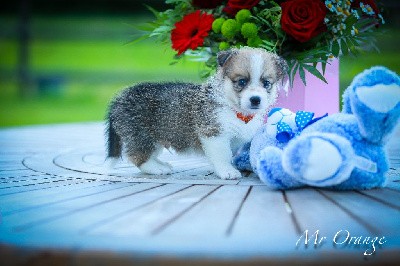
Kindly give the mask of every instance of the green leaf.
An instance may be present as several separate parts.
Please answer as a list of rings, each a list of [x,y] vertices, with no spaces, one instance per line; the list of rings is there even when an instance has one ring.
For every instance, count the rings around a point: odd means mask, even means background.
[[[305,65],[301,65],[300,67],[299,65],[299,75],[301,79],[302,80],[304,85],[306,85],[305,74],[305,72],[303,66]]]
[[[346,56],[347,55],[349,50],[346,42],[345,39],[341,39],[340,42],[341,49],[343,56]]]
[[[129,41],[126,43],[124,44],[135,44],[139,42],[149,38],[149,36],[150,35],[146,34],[141,36],[140,37],[135,39],[131,41]]]
[[[294,78],[299,67],[299,63],[298,62],[293,60],[294,62],[294,64],[290,63],[293,61],[291,60],[292,61],[288,62],[289,67],[288,72],[290,85],[291,89],[293,87],[294,79]]]
[[[334,40],[332,44],[332,54],[336,57],[338,57],[340,52],[340,46],[339,41],[335,40]]]
[[[328,83],[324,77],[317,69],[318,68],[315,68],[309,65],[305,64],[303,64],[302,67],[303,67],[309,72],[313,75],[320,79],[321,80],[326,83]]]
[[[325,62],[321,62],[322,73],[324,76],[325,72],[327,63]]]
[[[294,65],[293,69],[292,76],[293,77],[292,84],[293,85],[294,78],[299,69],[300,65],[298,62]]]
[[[314,64],[326,61],[326,60],[319,58],[321,57],[317,58],[318,57],[314,58],[307,58],[301,61],[304,63],[312,63]]]
[[[144,4],[145,7],[158,19],[162,18],[161,17],[161,16],[160,12],[155,9],[152,7],[148,5]]]
[[[273,7],[269,9],[271,13],[272,12],[280,12],[281,11],[281,7],[280,6],[276,6],[274,7]]]

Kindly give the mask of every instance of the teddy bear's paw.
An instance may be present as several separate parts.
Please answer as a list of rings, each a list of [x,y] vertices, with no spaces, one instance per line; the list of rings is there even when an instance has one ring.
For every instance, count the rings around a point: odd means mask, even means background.
[[[349,141],[335,134],[319,133],[315,133],[301,136],[291,142],[285,150],[283,156],[283,167],[287,172],[298,180],[312,186],[329,186],[341,183],[348,178],[353,168],[352,156],[355,154]]]
[[[283,189],[294,188],[304,186],[304,184],[294,179],[282,169],[282,150],[278,148],[274,147],[265,147],[260,153],[257,162],[257,173],[261,181],[262,181],[272,189]]]
[[[359,100],[363,103],[369,108],[376,112],[385,113],[389,112],[395,108],[400,102],[400,86],[394,83],[388,85],[382,84],[377,84],[371,87],[365,86],[357,87],[356,91]]]
[[[342,163],[342,159],[340,154],[337,148],[329,142],[325,140],[317,138],[312,138],[310,141],[310,149],[306,160],[303,174],[303,178],[311,181],[312,182],[319,182],[324,180],[334,175],[337,171]]]

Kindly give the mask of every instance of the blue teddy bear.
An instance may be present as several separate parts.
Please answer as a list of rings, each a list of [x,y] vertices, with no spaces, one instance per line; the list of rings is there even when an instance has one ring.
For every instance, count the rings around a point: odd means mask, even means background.
[[[398,75],[384,67],[373,67],[357,75],[343,94],[343,112],[318,118],[313,118],[313,113],[305,112],[293,113],[287,109],[277,108],[270,112],[267,123],[258,132],[250,144],[245,145],[232,161],[239,170],[253,170],[263,182],[273,189],[288,189],[306,186],[325,187],[342,190],[359,189],[367,189],[384,186],[386,180],[385,175],[389,168],[389,164],[384,146],[398,123],[400,115],[400,79]]]

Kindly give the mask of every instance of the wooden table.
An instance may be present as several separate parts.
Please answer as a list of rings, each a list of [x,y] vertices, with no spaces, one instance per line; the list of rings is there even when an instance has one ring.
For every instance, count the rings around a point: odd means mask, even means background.
[[[73,124],[0,129],[0,265],[127,265],[131,263],[150,265],[218,264],[223,265],[243,264],[256,265],[263,263],[274,265],[297,264],[378,264],[395,264],[400,262],[400,134],[396,133],[389,144],[391,167],[386,188],[364,191],[341,192],[310,188],[287,191],[271,191],[250,174],[238,181],[217,179],[205,159],[194,156],[178,156],[166,151],[162,156],[174,166],[174,174],[167,176],[150,176],[142,174],[128,162],[123,160],[113,167],[105,166],[104,128],[101,123]],[[376,249],[373,255],[363,255],[372,252],[372,240]],[[352,244],[345,243],[347,235]],[[306,232],[309,243],[305,244]]]

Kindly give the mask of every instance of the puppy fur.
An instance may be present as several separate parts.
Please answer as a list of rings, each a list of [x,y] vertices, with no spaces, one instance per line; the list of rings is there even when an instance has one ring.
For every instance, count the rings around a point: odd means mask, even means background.
[[[279,57],[262,49],[251,48],[247,47],[220,52],[217,57],[219,66],[215,75],[211,77],[202,85],[178,82],[160,83],[142,83],[124,90],[112,101],[109,107],[107,123],[108,147],[108,157],[117,158],[121,156],[123,148],[131,162],[137,166],[142,172],[150,174],[169,174],[172,170],[170,165],[159,160],[158,156],[164,147],[171,147],[178,152],[196,151],[205,154],[213,165],[216,175],[223,179],[236,179],[241,177],[241,173],[231,165],[232,152],[245,143],[250,141],[263,122],[263,117],[276,100],[279,88],[286,74],[286,62]],[[255,116],[247,123],[237,118],[237,113]]]

